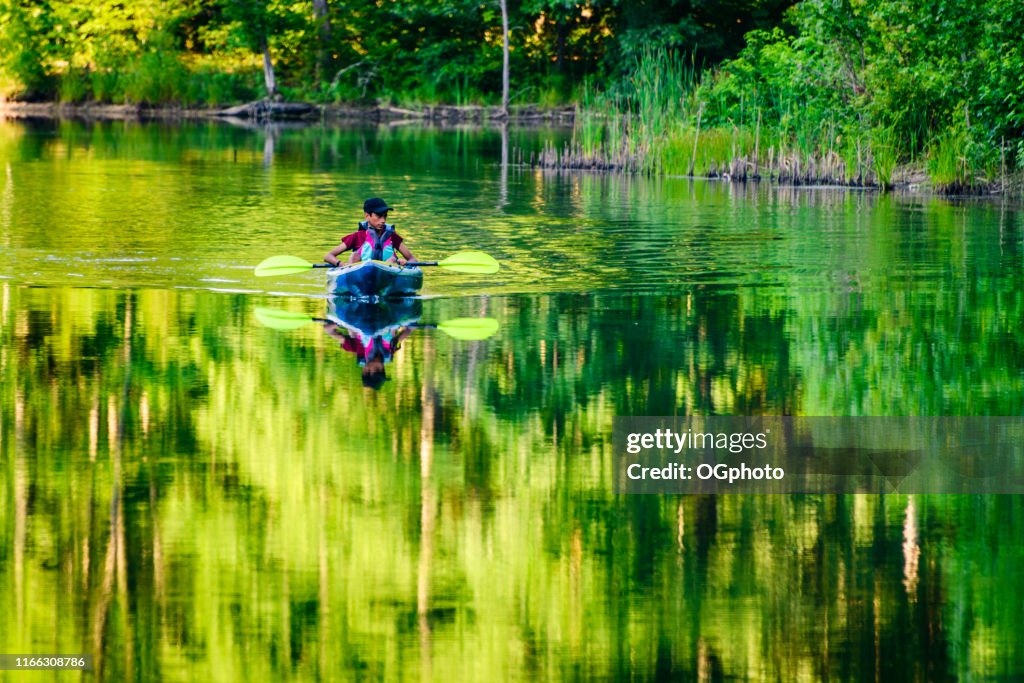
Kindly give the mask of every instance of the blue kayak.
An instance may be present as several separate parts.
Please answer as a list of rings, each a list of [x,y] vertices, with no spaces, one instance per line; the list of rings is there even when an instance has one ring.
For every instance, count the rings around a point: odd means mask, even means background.
[[[392,262],[371,260],[345,265],[327,270],[329,294],[365,299],[404,297],[415,295],[422,286],[423,280],[423,272],[419,267],[404,268]]]

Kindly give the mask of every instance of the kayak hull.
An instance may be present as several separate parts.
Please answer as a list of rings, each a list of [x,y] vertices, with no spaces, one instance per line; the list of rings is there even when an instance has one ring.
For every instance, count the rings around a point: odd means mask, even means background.
[[[404,268],[393,263],[380,261],[362,261],[354,264],[348,264],[327,270],[328,282],[328,293],[337,296],[345,296],[361,299],[407,297],[415,295],[423,285],[423,271],[418,267]]]

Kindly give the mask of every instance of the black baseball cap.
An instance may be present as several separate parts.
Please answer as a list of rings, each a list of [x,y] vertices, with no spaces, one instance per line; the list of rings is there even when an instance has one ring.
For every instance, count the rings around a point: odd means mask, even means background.
[[[365,200],[363,207],[365,213],[372,213],[380,215],[385,212],[392,210],[383,199],[376,197]]]

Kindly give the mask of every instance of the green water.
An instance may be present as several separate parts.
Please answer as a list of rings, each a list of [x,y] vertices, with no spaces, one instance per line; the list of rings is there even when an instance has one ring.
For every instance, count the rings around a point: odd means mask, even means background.
[[[500,133],[409,128],[281,130],[273,137],[227,125],[0,123],[0,653],[93,653],[96,668],[88,680],[764,680],[1017,680],[1024,676],[1024,502],[1019,496],[620,496],[613,492],[612,417],[624,415],[1021,415],[1024,411],[1024,361],[1019,334],[1024,317],[1024,213],[1018,206],[811,189],[745,188],[711,182],[548,173],[500,165]],[[504,263],[497,276],[428,272],[423,300],[405,315],[426,325],[462,317],[494,317],[501,328],[486,341],[466,341],[429,327],[414,328],[395,351],[380,390],[364,388],[358,359],[317,321],[286,331],[264,328],[253,314],[260,307],[324,317],[330,310],[320,273],[257,280],[251,267],[269,255],[292,254],[317,262],[357,221],[362,199],[375,194],[397,207],[392,217],[419,258],[481,248]],[[512,131],[508,148],[534,148],[558,131]]]

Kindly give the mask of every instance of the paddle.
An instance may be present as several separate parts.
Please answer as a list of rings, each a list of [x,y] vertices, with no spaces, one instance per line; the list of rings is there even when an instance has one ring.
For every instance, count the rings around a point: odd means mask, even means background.
[[[484,252],[476,251],[467,251],[454,254],[440,261],[427,262],[423,261],[416,261],[405,263],[407,267],[436,266],[459,272],[488,274],[497,272],[500,266],[494,258]],[[254,268],[255,276],[260,277],[296,274],[314,268],[329,268],[334,266],[326,263],[313,264],[298,257],[286,255],[280,255],[267,258]]]
[[[405,263],[407,267],[421,266],[437,266],[459,272],[489,274],[498,272],[500,265],[494,258],[484,252],[478,251],[467,251],[454,254],[440,261],[431,262],[415,261]]]
[[[465,341],[482,340],[492,336],[499,328],[499,322],[493,318],[455,318],[436,324],[425,324],[413,323],[403,326],[415,329],[437,329],[456,339]],[[254,312],[256,319],[266,327],[279,330],[293,330],[314,322],[324,323],[335,322],[327,319],[312,317],[305,314],[261,307],[257,307]]]
[[[258,277],[284,275],[288,275],[306,271],[312,268],[330,268],[330,264],[324,263],[312,264],[298,257],[285,255],[280,255],[267,258],[255,267],[254,273]]]

